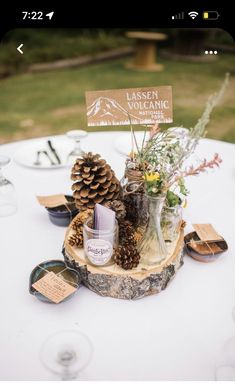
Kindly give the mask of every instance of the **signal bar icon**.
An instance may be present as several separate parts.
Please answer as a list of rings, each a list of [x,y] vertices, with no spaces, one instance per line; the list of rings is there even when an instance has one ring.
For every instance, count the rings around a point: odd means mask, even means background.
[[[184,12],[180,12],[182,13],[179,13],[175,15],[172,16],[172,20],[184,19]]]

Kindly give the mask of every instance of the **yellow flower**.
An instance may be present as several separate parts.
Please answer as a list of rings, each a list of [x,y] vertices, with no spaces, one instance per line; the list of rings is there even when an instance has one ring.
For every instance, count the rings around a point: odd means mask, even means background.
[[[186,208],[187,206],[187,199],[184,200],[183,208]]]
[[[157,172],[148,172],[150,173],[146,173],[144,174],[144,178],[147,182],[151,182],[158,181],[160,178],[160,174]]]
[[[127,155],[132,159],[136,159],[137,153],[133,151],[132,151]]]

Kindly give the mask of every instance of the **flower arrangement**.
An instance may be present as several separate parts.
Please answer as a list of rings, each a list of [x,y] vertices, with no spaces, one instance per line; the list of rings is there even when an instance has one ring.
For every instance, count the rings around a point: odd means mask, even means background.
[[[185,178],[188,176],[195,176],[201,173],[220,166],[221,159],[217,152],[211,160],[203,159],[197,166],[191,165],[187,166],[186,162],[195,150],[200,139],[206,135],[206,126],[210,120],[210,116],[214,108],[223,94],[228,83],[229,77],[227,73],[225,79],[218,93],[216,93],[209,97],[202,115],[194,127],[190,129],[181,127],[169,128],[165,131],[161,131],[157,123],[149,129],[146,126],[141,146],[137,142],[135,134],[131,124],[132,142],[132,150],[129,158],[126,164],[127,169],[130,169],[133,177],[138,174],[138,182],[135,181],[133,186],[144,189],[142,194],[145,198],[147,206],[147,225],[143,233],[143,237],[138,246],[141,257],[142,263],[149,265],[155,265],[161,263],[167,256],[168,249],[167,244],[175,241],[182,225],[182,207],[187,204],[186,198],[188,191],[185,185]],[[133,192],[133,198],[129,195],[129,203],[131,211],[135,209],[134,213],[139,214],[143,206],[143,200],[138,208],[134,206],[139,203],[135,197],[136,192]],[[130,185],[133,185],[132,179]]]
[[[150,131],[145,130],[141,147],[138,146],[133,129],[131,128],[133,136],[133,144],[136,148],[136,152],[132,151],[130,159],[143,174],[147,195],[156,196],[162,193],[167,193],[170,189],[174,191],[177,190],[185,197],[188,193],[185,184],[184,178],[190,175],[194,176],[209,169],[219,166],[222,161],[218,154],[215,154],[212,160],[204,160],[197,166],[183,167],[185,162],[194,151],[200,139],[206,135],[206,126],[210,120],[210,116],[214,108],[222,96],[229,81],[229,74],[226,74],[225,79],[218,93],[211,95],[208,100],[202,115],[199,119],[194,128],[188,129],[182,127],[170,128],[163,132],[161,132],[158,124],[154,125]],[[168,198],[173,198],[172,195],[168,195]],[[148,139],[146,141],[147,133],[149,133]]]

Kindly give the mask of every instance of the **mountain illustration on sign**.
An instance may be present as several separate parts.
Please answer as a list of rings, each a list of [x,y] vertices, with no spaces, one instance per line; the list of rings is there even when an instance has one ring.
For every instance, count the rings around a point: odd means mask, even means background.
[[[128,120],[129,123],[129,117],[132,118],[139,120],[139,118],[131,114],[124,109],[116,100],[105,97],[98,97],[87,109],[87,115],[90,119],[94,118],[94,120],[111,121],[124,121]]]

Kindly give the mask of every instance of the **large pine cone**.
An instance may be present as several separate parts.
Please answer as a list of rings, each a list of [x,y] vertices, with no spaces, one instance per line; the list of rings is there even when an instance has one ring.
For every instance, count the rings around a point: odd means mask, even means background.
[[[132,245],[119,245],[114,254],[114,260],[117,265],[121,266],[124,270],[129,270],[138,266],[140,259],[140,255],[136,248]]]
[[[76,206],[79,210],[93,209],[96,203],[103,204],[107,201],[117,199],[119,196],[119,182],[110,166],[107,164],[105,160],[100,158],[100,155],[89,152],[78,158],[72,169],[71,179],[76,182],[72,185],[73,194]]]

